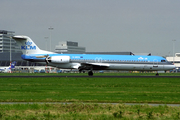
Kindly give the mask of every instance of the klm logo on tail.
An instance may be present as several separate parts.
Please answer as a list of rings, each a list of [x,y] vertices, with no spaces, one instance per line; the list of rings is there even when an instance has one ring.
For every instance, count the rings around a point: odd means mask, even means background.
[[[36,50],[36,46],[32,46],[32,42],[28,42],[30,41],[26,42],[25,41],[25,46],[21,46],[21,50]]]

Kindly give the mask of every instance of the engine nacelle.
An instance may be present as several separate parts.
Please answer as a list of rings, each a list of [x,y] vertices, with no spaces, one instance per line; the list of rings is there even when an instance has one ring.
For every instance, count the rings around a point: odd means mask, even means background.
[[[70,61],[70,56],[54,56],[50,57],[51,58],[47,61],[54,63],[69,63]]]

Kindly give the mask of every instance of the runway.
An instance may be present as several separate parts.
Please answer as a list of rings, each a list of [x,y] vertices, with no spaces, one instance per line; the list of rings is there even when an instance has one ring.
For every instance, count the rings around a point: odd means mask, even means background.
[[[22,76],[24,75],[20,76],[13,76],[7,75],[9,76],[0,76],[0,78],[13,78],[11,77],[16,78],[35,78],[50,77],[63,77],[61,78],[65,77],[64,78],[70,77],[68,78],[180,78],[180,76],[87,76],[89,75],[85,76],[81,76],[77,75],[79,76],[73,76],[75,75],[71,76],[67,75],[69,76],[62,75],[64,76],[58,75],[36,75]]]

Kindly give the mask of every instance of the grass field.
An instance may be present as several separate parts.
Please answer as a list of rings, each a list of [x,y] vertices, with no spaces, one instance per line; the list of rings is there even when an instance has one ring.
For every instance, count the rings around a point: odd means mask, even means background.
[[[14,120],[27,119],[31,120],[52,119],[64,120],[71,119],[69,120],[76,119],[82,120],[91,119],[102,119],[107,120],[112,119],[122,119],[126,120],[137,119],[176,119],[174,120],[180,119],[180,107],[160,106],[150,106],[146,105],[146,103],[180,103],[180,78],[107,78],[85,77],[87,78],[58,77],[48,78],[50,77],[32,78],[0,78],[0,101],[3,102],[72,102],[72,104],[4,104],[0,104],[0,119],[5,120],[9,120],[16,119]],[[58,75],[56,74],[24,74],[20,73],[18,74],[0,74],[1,75],[27,75],[25,76],[34,75]],[[95,74],[98,75],[155,75],[153,74],[117,74]],[[145,105],[125,105],[122,103],[144,103]],[[96,104],[99,103],[104,103],[118,103],[120,104]],[[78,75],[76,74],[57,74],[60,75]],[[159,74],[164,76],[166,74]],[[168,75],[174,75],[173,73]]]
[[[49,78],[43,77],[41,78],[0,78],[0,101],[3,102],[58,102],[100,102],[104,102],[111,103],[115,102],[120,103],[125,103],[129,102],[134,103],[134,102],[139,103],[180,103],[180,78],[93,78],[89,77],[85,78],[59,78],[57,77],[53,78]]]
[[[110,104],[88,104],[78,103],[75,103],[71,104],[22,104],[4,105],[0,105],[0,119],[3,120],[89,120],[87,119],[94,120],[114,120],[118,119],[129,120],[135,119],[140,120],[144,120],[155,119],[159,120],[164,119],[176,120],[180,119],[180,107],[160,106],[153,107],[148,105],[131,105],[118,104],[114,105]]]

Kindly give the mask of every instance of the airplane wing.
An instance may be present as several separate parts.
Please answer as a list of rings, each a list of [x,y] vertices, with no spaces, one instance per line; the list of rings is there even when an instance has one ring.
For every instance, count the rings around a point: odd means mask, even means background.
[[[99,63],[81,63],[81,66],[79,68],[80,72],[82,70],[103,70],[109,67],[110,65],[109,64]]]

